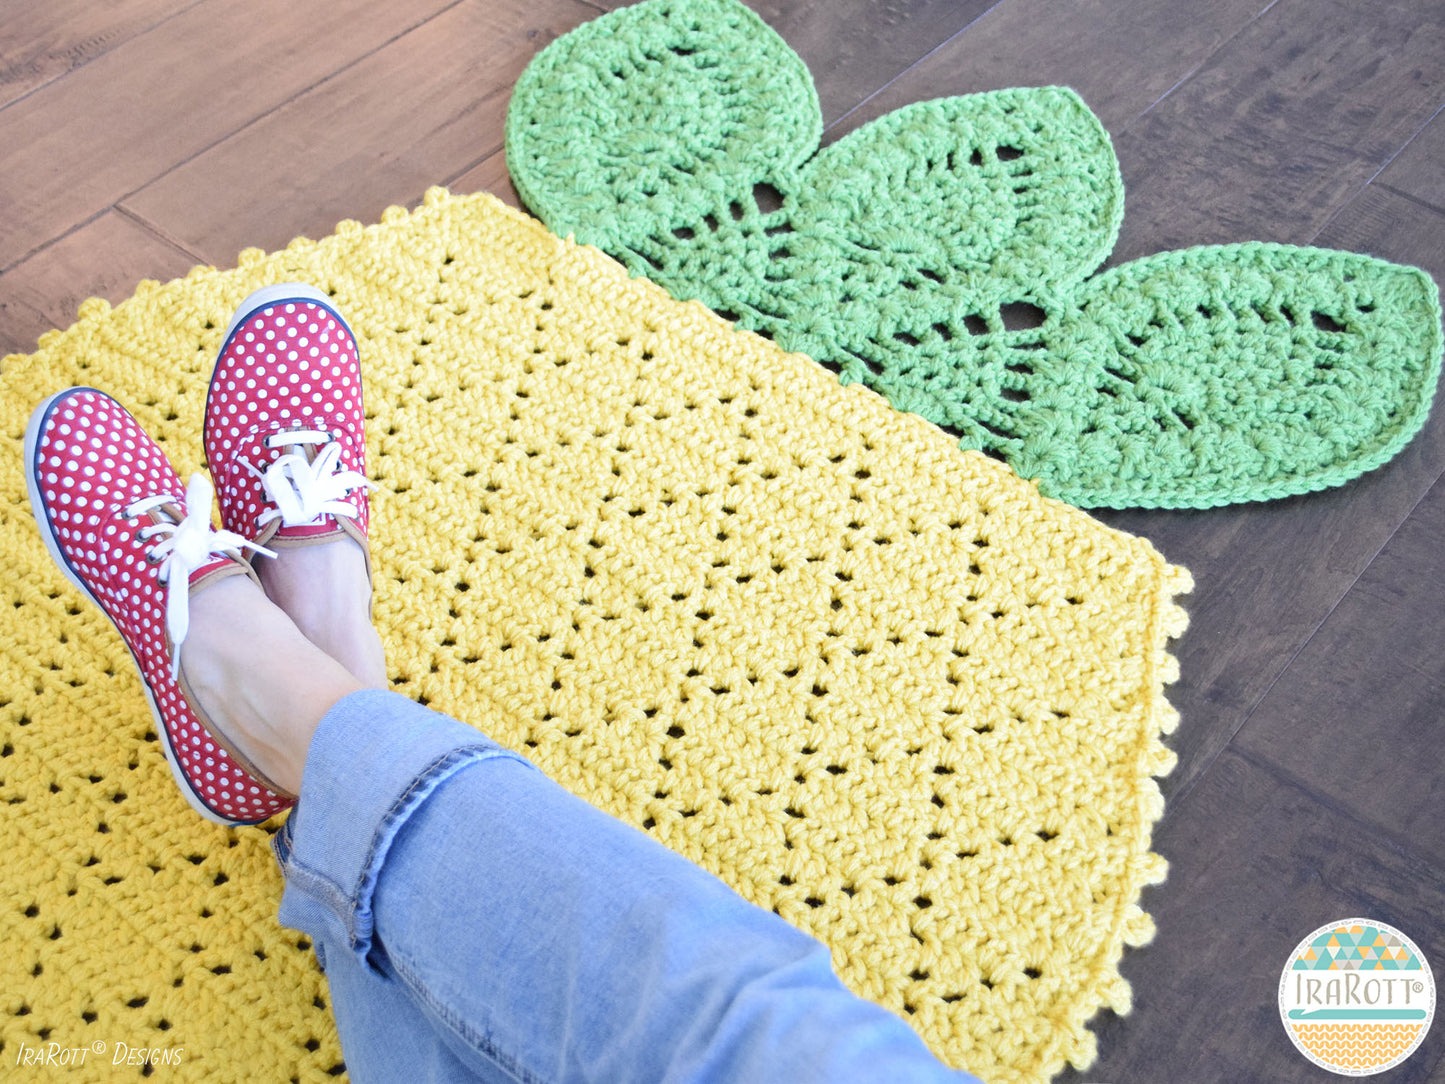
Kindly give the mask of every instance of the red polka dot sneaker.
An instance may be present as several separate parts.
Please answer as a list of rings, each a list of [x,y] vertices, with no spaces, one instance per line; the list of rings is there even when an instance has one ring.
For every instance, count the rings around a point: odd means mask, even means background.
[[[241,304],[227,330],[208,390],[204,431],[205,454],[219,493],[223,528],[275,549],[325,543],[348,535],[360,544],[371,572],[368,543],[369,511],[363,404],[358,348],[351,330],[324,293],[303,284],[283,284],[256,291]]]
[[[47,548],[66,577],[114,622],[137,666],[168,762],[188,803],[206,818],[227,825],[256,824],[291,806],[295,799],[269,784],[210,724],[186,690],[178,652],[189,630],[189,595],[221,578],[239,574],[257,578],[241,555],[242,547],[259,548],[235,533],[214,530],[211,523],[212,487],[203,474],[195,474],[185,489],[166,457],[124,407],[94,388],[72,388],[50,397],[33,412],[25,437],[26,476],[31,506]]]

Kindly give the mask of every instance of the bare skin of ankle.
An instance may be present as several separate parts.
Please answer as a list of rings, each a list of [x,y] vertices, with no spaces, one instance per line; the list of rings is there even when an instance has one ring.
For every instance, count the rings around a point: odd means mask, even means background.
[[[324,544],[277,548],[275,558],[257,557],[252,564],[270,599],[287,614],[308,639],[369,687],[388,688],[386,661],[382,642],[371,620],[371,589],[360,544],[347,536]]]
[[[214,582],[189,597],[190,631],[182,646],[182,671],[202,714],[234,748],[277,785],[292,794],[299,793],[308,747],[318,723],[337,701],[367,686],[302,633],[295,623],[249,578],[237,575]]]

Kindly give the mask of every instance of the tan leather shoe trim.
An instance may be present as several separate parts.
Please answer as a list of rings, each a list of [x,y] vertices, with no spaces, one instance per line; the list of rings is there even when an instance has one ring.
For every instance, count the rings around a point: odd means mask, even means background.
[[[341,516],[333,516],[337,524],[337,528],[327,533],[296,538],[279,538],[269,524],[267,531],[256,539],[257,544],[274,549],[300,548],[331,543],[343,537],[350,537],[360,545],[363,552],[369,587],[372,582],[372,568],[367,538],[350,518]]]
[[[275,783],[231,742],[224,735],[201,707],[185,676],[183,661],[177,676],[177,684],[196,718],[214,741],[238,764],[258,782],[280,796],[294,800],[299,796]],[[234,562],[217,568],[191,583],[189,589],[192,594],[204,587],[234,575],[245,574],[261,589],[261,582],[250,565],[237,554],[232,554]],[[174,649],[167,632],[165,639],[167,657],[173,657]]]
[[[200,707],[198,699],[190,687],[182,665],[177,677],[177,684],[196,717],[211,738],[244,770],[263,786],[280,796],[294,800],[298,795],[278,785],[265,774],[226,737]]]
[[[349,517],[333,516],[338,528],[325,534],[293,539],[289,538],[281,539],[276,537],[280,521],[274,519],[254,541],[259,545],[275,550],[328,544],[344,537],[350,537],[358,543],[362,550],[369,589],[373,583],[373,574],[368,541],[365,535]],[[369,596],[368,616],[373,613],[374,596],[374,591]]]
[[[231,564],[220,566],[189,584],[189,592],[192,596],[203,588],[222,579],[239,574],[247,575],[258,587],[262,587],[261,581],[245,558],[233,551],[225,551],[234,559]],[[169,649],[169,639],[166,645]]]

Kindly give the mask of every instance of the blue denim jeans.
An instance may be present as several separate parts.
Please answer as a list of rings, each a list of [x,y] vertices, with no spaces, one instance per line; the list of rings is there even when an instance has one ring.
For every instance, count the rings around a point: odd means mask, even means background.
[[[942,1065],[903,1020],[850,992],[835,977],[826,947],[646,835],[573,796],[524,760],[471,728],[388,691],[363,691],[344,698],[323,719],[310,746],[300,800],[273,843],[286,880],[279,921],[310,936],[327,975],[345,1061],[356,1082],[441,1080],[552,1081],[977,1081]]]

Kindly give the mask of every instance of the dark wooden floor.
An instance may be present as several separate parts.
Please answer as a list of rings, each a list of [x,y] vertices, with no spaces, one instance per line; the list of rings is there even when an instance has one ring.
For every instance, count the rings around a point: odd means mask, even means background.
[[[1191,630],[1177,648],[1184,676],[1172,693],[1184,721],[1171,740],[1181,763],[1162,784],[1169,803],[1154,846],[1171,861],[1170,879],[1143,899],[1160,927],[1154,944],[1124,956],[1136,1006],[1129,1017],[1099,1017],[1100,1061],[1073,1081],[1308,1081],[1337,1079],[1300,1058],[1284,1036],[1274,998],[1281,967],[1298,939],[1326,921],[1359,915],[1388,921],[1415,939],[1445,979],[1445,554],[1445,411],[1391,464],[1327,494],[1201,513],[1113,513],[1107,522],[1147,536],[1196,575]],[[573,0],[113,0],[6,0],[0,29],[0,351],[28,352],[44,329],[68,325],[83,297],[124,298],[140,278],[173,278],[199,262],[231,267],[242,246],[280,247],[296,234],[325,235],[341,217],[372,221],[387,204],[414,204],[430,184],[492,190],[514,202],[500,148],[509,88],[535,51],[606,6]],[[757,0],[753,5],[805,59],[817,78],[829,140],[891,109],[919,99],[1018,85],[1066,84],[1078,89],[1112,133],[1126,184],[1128,210],[1115,261],[1182,246],[1256,239],[1347,248],[1422,266],[1445,279],[1445,3],[1429,0]],[[1445,1080],[1445,1024],[1437,1022],[1424,1047],[1382,1081]]]

